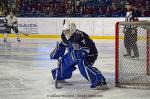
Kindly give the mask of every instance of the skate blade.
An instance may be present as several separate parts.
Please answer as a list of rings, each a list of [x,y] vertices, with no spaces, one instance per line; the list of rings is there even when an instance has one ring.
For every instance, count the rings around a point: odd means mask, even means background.
[[[73,84],[68,82],[66,83],[67,82],[63,83],[59,83],[57,80],[55,83],[55,88],[58,89],[62,89],[63,87],[61,86],[66,86],[73,85]]]
[[[102,85],[104,86],[98,86],[97,85],[96,90],[108,90],[110,88],[106,85]]]
[[[58,86],[58,81],[56,81],[55,84],[55,88],[57,89],[61,89],[63,87]]]
[[[62,89],[64,87],[60,87],[56,86],[58,87],[55,86],[56,89]]]

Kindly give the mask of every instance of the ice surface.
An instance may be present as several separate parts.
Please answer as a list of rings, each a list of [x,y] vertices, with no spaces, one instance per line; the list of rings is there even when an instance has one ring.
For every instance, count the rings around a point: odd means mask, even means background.
[[[115,71],[115,47],[114,40],[95,40],[97,48],[98,48],[99,54],[98,58],[94,66],[98,68],[103,73],[107,80],[109,88],[111,89],[104,91],[91,89],[89,84],[81,75],[77,69],[73,74],[73,77],[69,80],[68,81],[74,85],[66,85],[61,89],[55,89],[53,80],[50,72],[53,67],[54,69],[57,65],[57,61],[51,61],[49,58],[49,54],[55,46],[56,42],[59,39],[24,39],[19,43],[14,39],[9,39],[7,44],[0,45],[0,99],[149,99],[150,97],[150,90],[135,89],[119,88],[115,87],[114,81],[115,77],[114,75]]]

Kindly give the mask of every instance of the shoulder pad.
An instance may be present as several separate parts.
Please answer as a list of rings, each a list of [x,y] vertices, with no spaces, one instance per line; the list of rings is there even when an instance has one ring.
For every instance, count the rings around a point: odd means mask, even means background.
[[[75,32],[83,37],[83,32],[78,30]]]

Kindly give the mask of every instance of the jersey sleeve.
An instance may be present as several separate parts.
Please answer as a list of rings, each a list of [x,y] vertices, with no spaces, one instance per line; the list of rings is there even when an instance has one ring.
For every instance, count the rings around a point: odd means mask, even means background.
[[[61,41],[64,46],[67,46],[68,42],[63,32],[62,31],[61,38],[62,41]]]
[[[14,20],[14,24],[18,24],[17,18],[15,16]]]
[[[15,16],[14,19],[13,26],[17,27],[18,23],[17,18]]]

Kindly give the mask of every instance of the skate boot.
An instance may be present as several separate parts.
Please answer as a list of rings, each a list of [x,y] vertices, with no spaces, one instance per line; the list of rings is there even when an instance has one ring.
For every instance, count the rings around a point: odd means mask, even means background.
[[[71,85],[73,84],[64,80],[58,80],[56,81],[55,82],[55,87],[56,89],[60,89],[64,87],[62,86]]]
[[[7,42],[6,38],[4,38],[3,41],[6,42]]]
[[[108,90],[110,88],[106,85],[108,84],[101,84],[95,87],[97,88],[95,89],[100,90]]]
[[[139,55],[136,55],[129,57],[134,60],[135,58],[135,60],[139,60]]]
[[[132,55],[128,53],[123,55],[125,57],[130,57]]]
[[[20,42],[21,41],[20,38],[17,38],[17,41]]]

